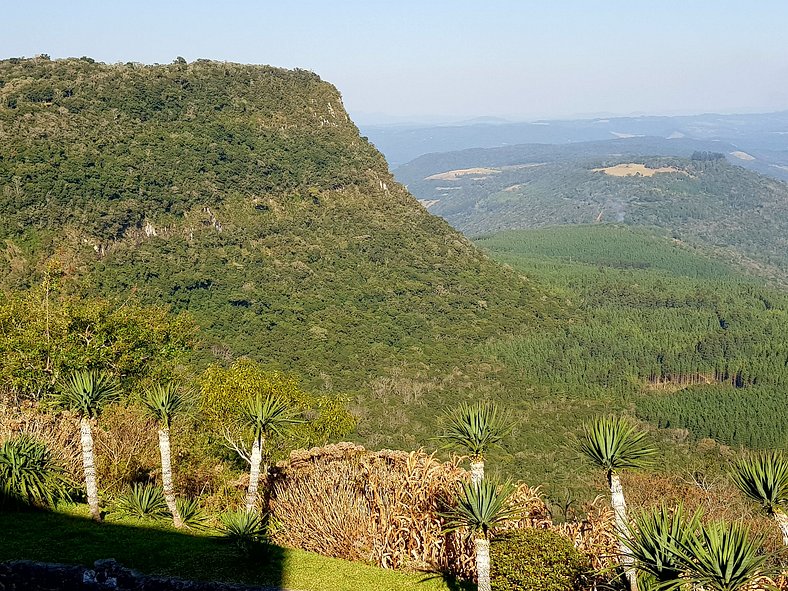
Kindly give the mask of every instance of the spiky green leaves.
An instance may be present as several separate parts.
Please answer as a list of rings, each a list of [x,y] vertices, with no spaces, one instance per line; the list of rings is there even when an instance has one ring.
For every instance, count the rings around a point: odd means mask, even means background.
[[[160,488],[151,484],[146,484],[134,483],[132,487],[119,497],[115,504],[115,509],[124,515],[140,519],[147,518],[161,518],[169,516],[169,513],[163,492]]]
[[[274,434],[282,435],[287,426],[304,422],[297,415],[289,404],[281,399],[271,395],[263,396],[259,394],[250,398],[244,405],[242,412],[242,417],[247,426],[252,429],[254,436],[257,438]]]
[[[688,578],[695,587],[713,591],[738,591],[749,587],[753,581],[764,574],[763,570],[767,556],[759,550],[763,538],[750,536],[749,530],[742,523],[729,523],[718,521],[700,527],[698,535],[690,537],[685,543],[674,545],[674,550],[680,562],[684,567]]]
[[[517,507],[511,507],[508,502],[516,487],[510,483],[499,485],[487,478],[477,484],[471,483],[462,483],[455,505],[441,515],[446,520],[445,531],[450,532],[465,528],[477,536],[487,537],[490,530],[497,525],[520,516],[523,510]]]
[[[512,425],[494,403],[482,401],[473,404],[463,403],[455,410],[447,414],[448,425],[446,431],[441,437],[445,442],[447,446],[459,448],[465,451],[474,458],[482,458],[491,448],[499,445],[502,440],[512,428]]]
[[[580,451],[598,466],[610,472],[616,472],[623,469],[643,467],[649,463],[656,450],[647,446],[645,439],[647,434],[643,431],[638,430],[633,424],[620,417],[601,417],[583,426],[583,434],[579,446]]]
[[[96,418],[105,405],[116,400],[120,392],[119,387],[112,376],[104,372],[92,370],[86,371],[74,372],[63,382],[55,398],[55,406],[73,412],[80,417],[89,418]]]
[[[68,486],[62,467],[55,461],[50,452],[44,444],[26,435],[18,435],[0,444],[0,505],[24,505],[44,507],[51,507],[61,498],[67,497]]]
[[[741,460],[735,465],[732,476],[734,482],[741,491],[748,497],[761,505],[768,514],[772,515],[788,502],[788,461],[781,453],[771,451],[757,454]]]
[[[644,588],[655,588],[663,584],[679,580],[684,568],[683,564],[672,549],[676,546],[683,547],[696,535],[700,522],[700,510],[688,517],[681,505],[672,511],[664,506],[651,512],[645,512],[636,516],[634,522],[635,527],[626,534],[620,537],[629,554],[635,561],[636,566],[645,584]]]
[[[709,591],[738,591],[750,587],[753,581],[766,574],[764,567],[767,556],[761,550],[762,537],[750,537],[750,532],[743,524],[720,521],[702,523],[700,510],[689,516],[685,514],[681,506],[671,511],[663,507],[650,513],[644,513],[635,518],[635,531],[622,540],[633,558],[644,590],[667,591],[682,589],[690,583],[692,587]]]
[[[226,539],[238,547],[244,554],[248,554],[256,544],[266,539],[266,531],[264,521],[261,515],[255,511],[249,511],[241,510],[239,511],[228,511],[220,516],[220,522],[219,531],[222,537]]]
[[[174,384],[169,383],[164,385],[157,384],[145,392],[142,398],[142,403],[150,415],[161,425],[168,430],[174,417],[185,409],[186,404],[186,400]]]

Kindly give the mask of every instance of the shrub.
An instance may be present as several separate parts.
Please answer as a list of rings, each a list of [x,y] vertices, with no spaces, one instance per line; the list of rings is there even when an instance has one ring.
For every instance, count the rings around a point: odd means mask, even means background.
[[[198,500],[193,498],[180,497],[176,499],[176,505],[181,518],[184,524],[193,529],[203,529],[207,527],[208,518],[200,505]]]
[[[42,443],[26,435],[18,435],[7,440],[0,445],[0,505],[50,507],[56,504],[58,500],[67,496],[67,484],[63,470],[53,458],[47,447]]]
[[[535,529],[523,529],[507,533],[492,541],[491,556],[491,577],[493,590],[504,591],[571,591],[577,587],[589,569],[586,558],[576,549],[568,538],[549,530]]]
[[[254,546],[259,542],[264,541],[266,537],[263,520],[259,513],[252,511],[239,510],[226,512],[220,516],[220,520],[221,524],[219,528],[220,534],[229,541],[236,545],[244,554],[249,554]]]
[[[126,516],[140,518],[160,518],[170,516],[163,493],[161,489],[150,484],[143,484],[135,483],[127,492],[118,498],[115,505],[117,511]]]

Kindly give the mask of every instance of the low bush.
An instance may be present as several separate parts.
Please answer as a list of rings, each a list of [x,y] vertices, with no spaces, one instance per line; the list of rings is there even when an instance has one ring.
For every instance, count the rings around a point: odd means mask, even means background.
[[[529,528],[509,532],[494,540],[491,549],[491,575],[492,589],[499,591],[571,591],[580,587],[584,578],[589,571],[589,565],[586,558],[576,549],[568,538],[549,530]]]
[[[119,497],[115,504],[115,509],[120,513],[126,516],[140,518],[162,518],[170,515],[163,493],[161,489],[150,484],[143,484],[135,483],[126,493]]]
[[[248,555],[259,542],[267,541],[265,526],[262,518],[260,514],[254,511],[236,510],[238,511],[228,511],[220,516],[220,524],[219,531],[222,537],[233,543],[243,554]]]
[[[27,435],[18,435],[0,443],[0,506],[26,506],[49,507],[54,506],[58,500],[68,496],[68,486],[62,467],[55,461],[46,445]]]

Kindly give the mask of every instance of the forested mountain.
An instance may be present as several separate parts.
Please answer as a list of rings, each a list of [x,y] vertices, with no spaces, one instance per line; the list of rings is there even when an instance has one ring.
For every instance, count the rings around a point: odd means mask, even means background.
[[[383,158],[349,120],[336,89],[311,72],[205,61],[149,66],[139,64],[105,65],[86,58],[53,61],[38,59],[0,61],[0,236],[3,252],[0,280],[5,290],[23,288],[37,282],[45,262],[55,259],[62,265],[68,289],[123,298],[132,293],[143,302],[168,303],[174,311],[188,310],[202,327],[203,361],[246,355],[296,372],[322,387],[359,391],[367,381],[406,365],[418,365],[433,373],[450,369],[467,346],[501,332],[515,331],[561,308],[533,283],[491,262],[444,221],[427,213],[391,176]]]
[[[602,222],[621,222],[636,226],[657,227],[673,238],[720,250],[726,257],[735,259],[760,275],[785,283],[788,269],[788,184],[729,163],[722,153],[699,150],[697,142],[686,140],[667,142],[676,156],[644,156],[650,142],[639,138],[565,146],[528,145],[423,156],[396,170],[395,175],[434,213],[439,214],[468,235],[475,236],[502,230],[565,224],[590,224]]]

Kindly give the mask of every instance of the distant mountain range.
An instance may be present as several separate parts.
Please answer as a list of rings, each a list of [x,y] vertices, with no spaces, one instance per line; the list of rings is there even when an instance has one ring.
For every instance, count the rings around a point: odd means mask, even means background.
[[[741,162],[747,166],[779,178],[788,179],[788,111],[762,114],[726,115],[708,114],[688,116],[659,116],[625,117],[542,121],[511,123],[485,121],[450,125],[386,125],[362,126],[361,131],[385,155],[391,167],[397,167],[423,154],[452,151],[474,148],[487,148],[530,143],[561,144],[638,137],[675,140],[688,139],[707,142],[704,148],[726,153],[741,152],[754,159]]]

